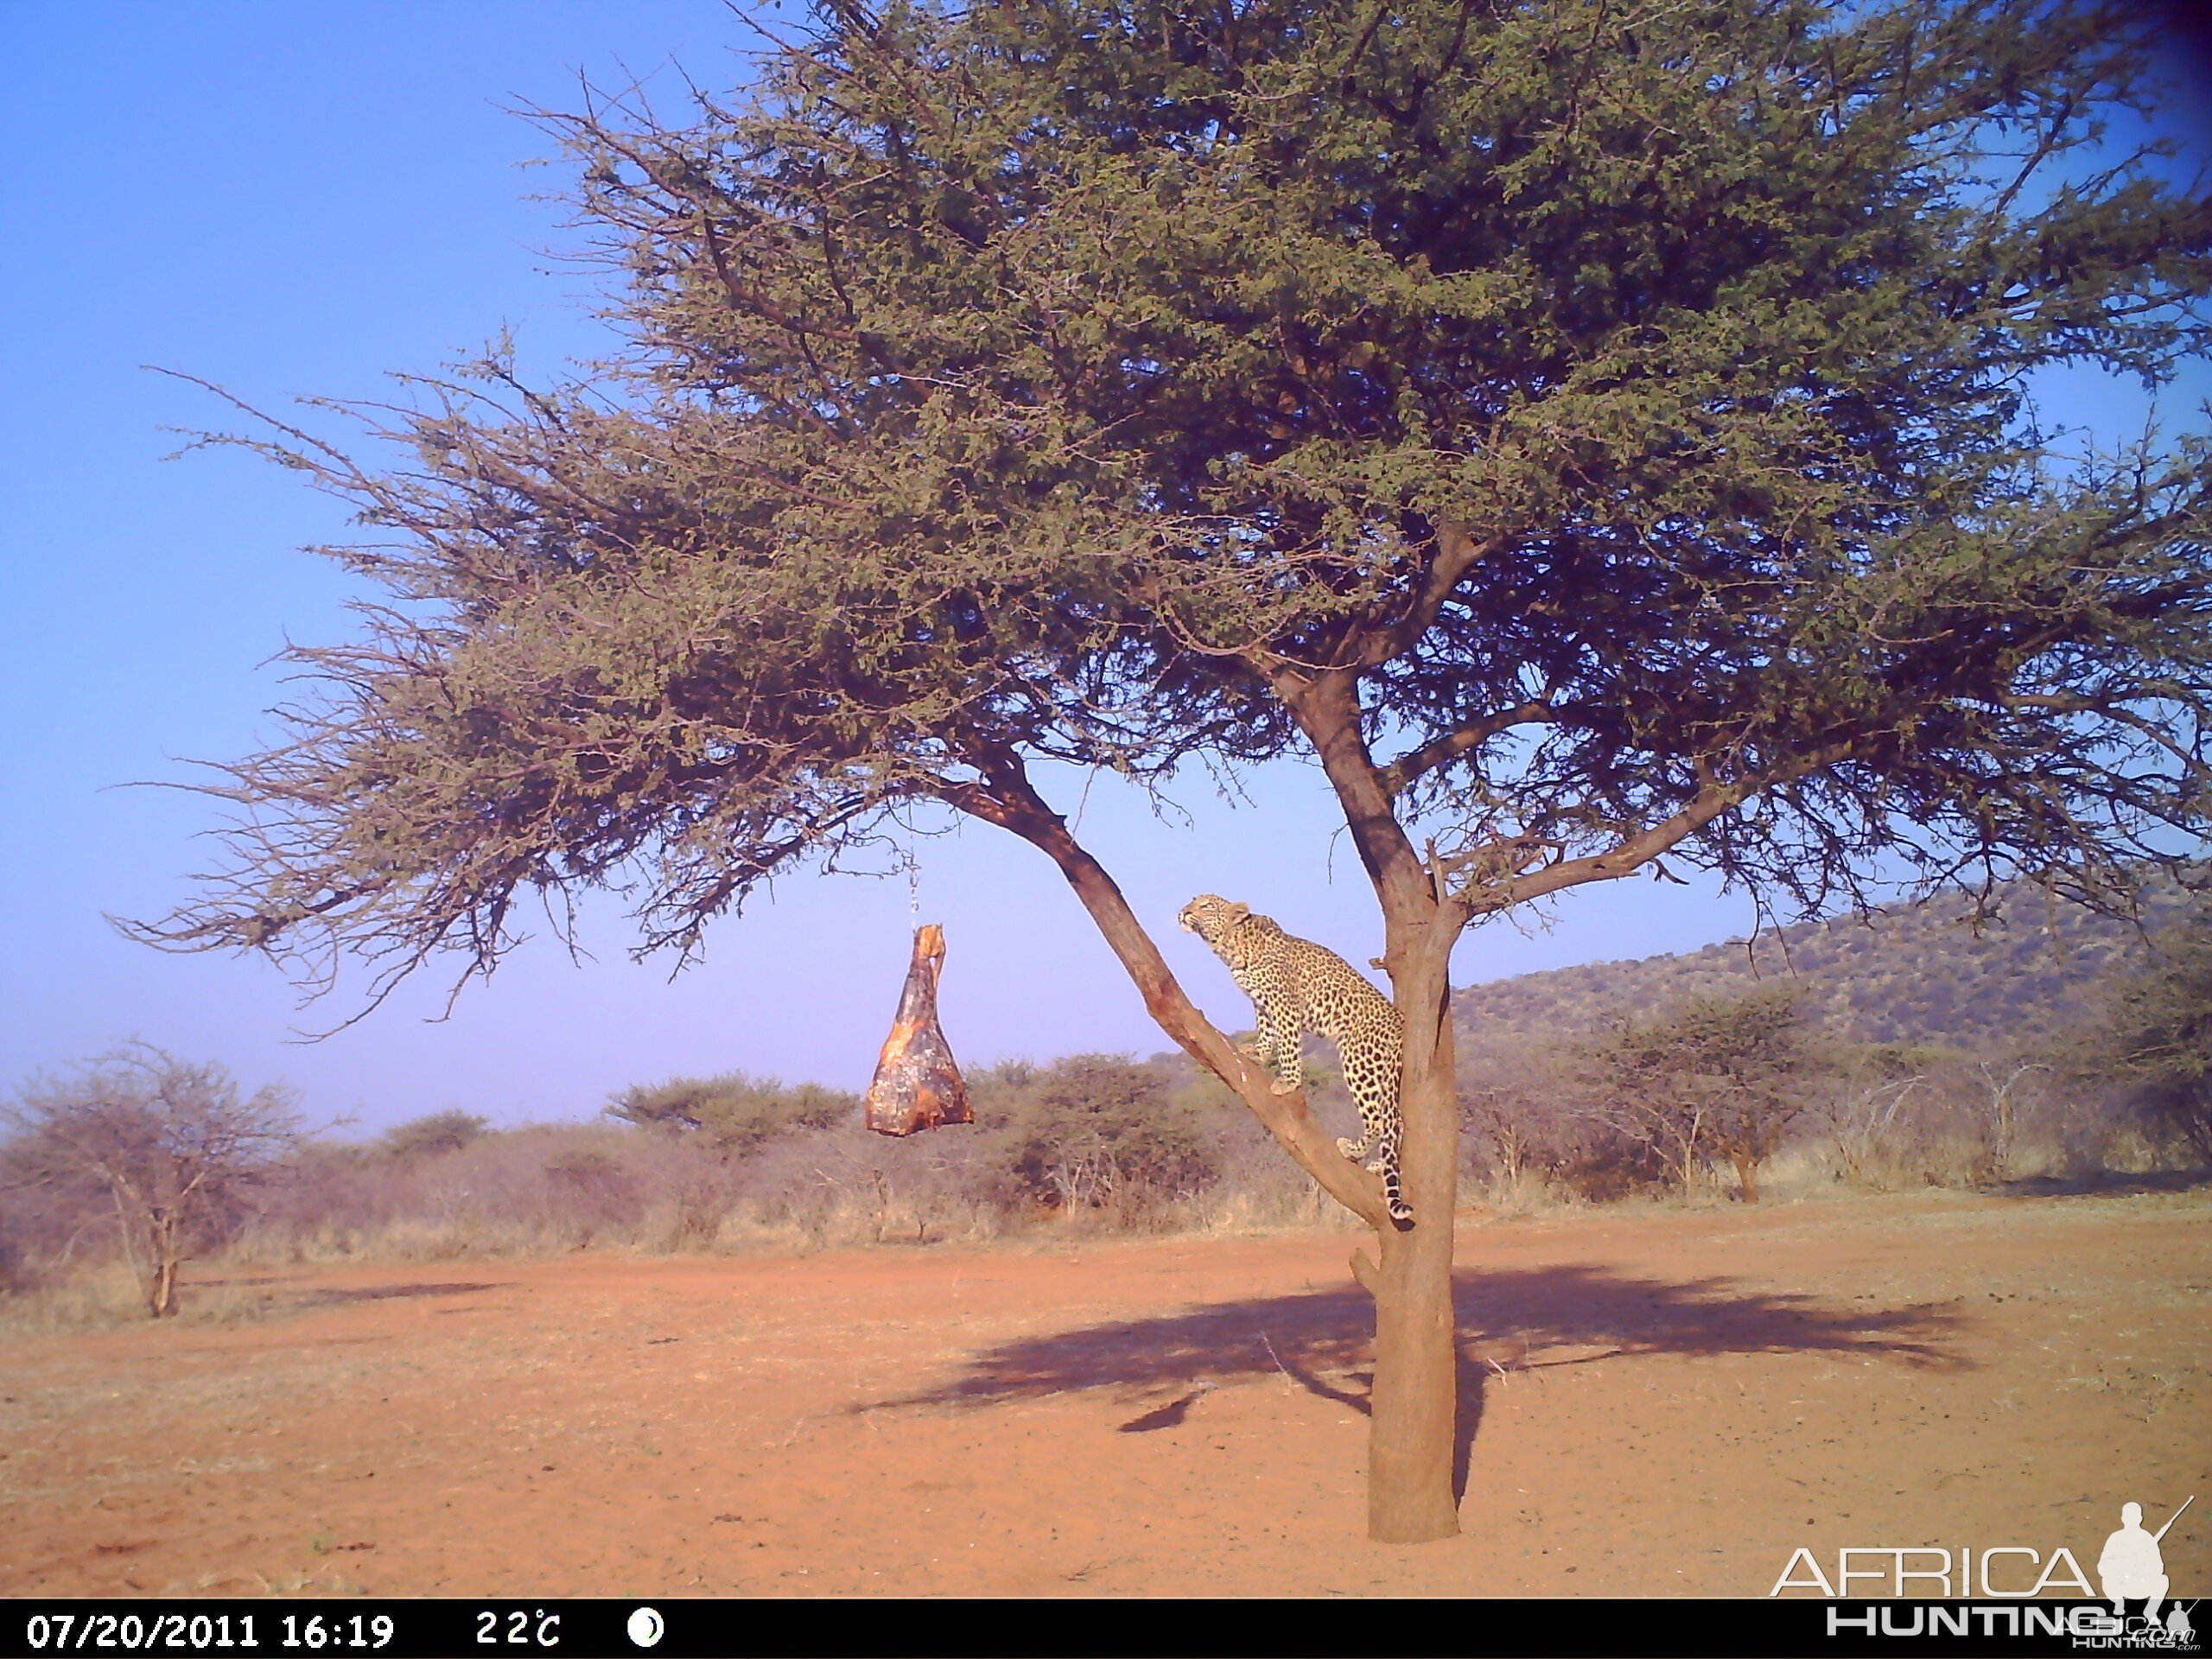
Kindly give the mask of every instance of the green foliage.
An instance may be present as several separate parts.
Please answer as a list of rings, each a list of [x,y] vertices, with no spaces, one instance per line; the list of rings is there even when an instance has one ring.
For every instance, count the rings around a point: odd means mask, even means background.
[[[1679,1184],[1686,1185],[1699,1165],[1717,1157],[1734,1164],[1746,1198],[1757,1199],[1756,1169],[1777,1148],[1783,1131],[1806,1104],[1805,1084],[1821,1062],[1807,1041],[1801,1009],[1792,988],[1777,986],[1736,998],[1699,996],[1646,1020],[1624,1021],[1589,1054],[1598,1068],[1601,1116],[1623,1136],[1648,1153]]]
[[[2101,1020],[2086,1033],[2086,1058],[2090,1067],[2136,1089],[2144,1105],[2202,1160],[2212,1161],[2212,901],[2202,900],[2155,938],[2150,961],[2108,986]]]
[[[1796,1064],[1802,1016],[1794,991],[1789,987],[1772,987],[1742,997],[1696,996],[1664,1014],[1622,1023],[1604,1049],[1605,1060],[1621,1077],[1639,1080],[1710,1080],[1745,1086],[1761,1085]]]
[[[480,1137],[490,1128],[486,1118],[456,1109],[450,1109],[410,1120],[391,1128],[379,1139],[378,1148],[385,1156],[399,1160],[433,1157],[461,1149]]]
[[[1685,953],[1550,970],[1459,988],[1452,1002],[1465,1052],[1484,1044],[1580,1040],[1624,1009],[1669,1007],[1695,995],[1734,996],[1779,983],[1795,988],[1808,1019],[1840,1042],[1993,1054],[2055,1042],[2093,1013],[2099,981],[2136,957],[2140,939],[2133,924],[2017,887],[1993,895],[1999,915],[1975,927],[1971,901],[1943,900],[1789,926]],[[2177,915],[2185,896],[2169,884],[2145,891],[2145,918],[2155,925]]]
[[[1003,1116],[997,1130],[1004,1151],[997,1160],[1011,1194],[1027,1203],[1060,1209],[1109,1208],[1135,1212],[1205,1188],[1219,1177],[1223,1147],[1217,1126],[1209,1123],[1197,1091],[1178,1084],[1166,1068],[1121,1057],[1090,1054],[1065,1058],[1043,1069],[1029,1070],[1010,1088],[995,1078],[982,1080],[978,1092]]]
[[[633,1124],[700,1136],[706,1143],[741,1154],[755,1150],[770,1140],[798,1130],[827,1128],[851,1116],[861,1105],[858,1096],[809,1083],[790,1087],[774,1077],[755,1078],[740,1071],[703,1079],[680,1077],[653,1085],[634,1085],[620,1092],[604,1109],[608,1116]]]
[[[231,769],[246,822],[204,899],[141,934],[173,948],[264,948],[313,977],[350,945],[380,961],[377,993],[442,950],[481,972],[512,945],[514,898],[611,884],[639,893],[645,945],[681,947],[780,868],[868,856],[887,813],[928,801],[1047,836],[1024,769],[1042,756],[1156,779],[1195,756],[1253,761],[1331,738],[1366,856],[1417,819],[1454,899],[1477,912],[1671,855],[1814,907],[1885,857],[1930,887],[2025,868],[2103,901],[2206,814],[2197,770],[2212,670],[2205,449],[2193,438],[2068,467],[2036,439],[2031,373],[2085,363],[2160,380],[2207,345],[2212,211],[2108,141],[2113,113],[2153,106],[2146,25],[2118,0],[1631,0],[1484,9],[1445,2],[1023,0],[966,8],[827,6],[741,98],[703,97],[678,125],[618,99],[546,119],[576,161],[575,203],[623,284],[610,303],[635,349],[595,385],[524,389],[504,355],[368,422],[406,458],[380,473],[286,428],[262,447],[355,504],[385,542],[339,555],[393,597],[359,643],[295,653],[324,686],[285,743]]]

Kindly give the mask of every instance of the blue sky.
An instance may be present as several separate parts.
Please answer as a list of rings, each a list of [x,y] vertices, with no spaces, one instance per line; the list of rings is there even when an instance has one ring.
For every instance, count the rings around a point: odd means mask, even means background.
[[[234,451],[162,460],[181,441],[163,428],[225,424],[207,394],[141,365],[195,373],[277,413],[298,396],[378,397],[389,371],[431,371],[510,328],[528,371],[601,350],[587,276],[560,261],[559,168],[527,169],[551,143],[507,107],[572,104],[580,69],[603,84],[645,74],[676,103],[671,60],[709,85],[735,79],[738,31],[720,0],[448,4],[0,3],[0,461],[1,706],[8,714],[0,839],[0,1089],[134,1036],[232,1066],[248,1084],[289,1078],[317,1116],[353,1115],[365,1129],[453,1105],[507,1122],[588,1115],[626,1083],[728,1068],[864,1084],[897,995],[911,924],[905,882],[797,877],[712,936],[706,962],[670,982],[670,963],[630,963],[631,928],[611,903],[587,912],[582,965],[542,936],[440,1024],[443,985],[424,979],[362,1024],[315,1045],[289,1039],[353,1008],[346,997],[301,1012],[293,988],[262,961],[161,955],[118,938],[102,912],[154,916],[187,897],[218,809],[200,797],[118,785],[189,778],[183,758],[235,759],[272,735],[282,678],[266,661],[289,639],[331,640],[348,632],[346,580],[300,546],[345,538],[342,512],[288,474]],[[1380,946],[1374,903],[1317,772],[1286,765],[1251,779],[1252,804],[1231,809],[1201,782],[1181,792],[1190,820],[1160,824],[1109,779],[1058,779],[1056,791],[1208,1011],[1231,1029],[1249,1021],[1248,1005],[1173,914],[1195,892],[1224,892],[1360,960]],[[963,1061],[1166,1046],[1058,875],[1027,846],[977,825],[921,847],[923,916],[948,928],[944,1021]],[[1461,946],[1459,980],[1694,947],[1747,930],[1748,902],[1637,880],[1567,895],[1544,918],[1486,926]],[[2131,393],[2084,385],[2069,412],[2107,430],[2139,417]]]

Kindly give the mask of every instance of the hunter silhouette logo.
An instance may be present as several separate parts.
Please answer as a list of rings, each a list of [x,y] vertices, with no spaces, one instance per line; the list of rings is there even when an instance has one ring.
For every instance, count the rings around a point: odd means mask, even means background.
[[[2194,1500],[2193,1493],[2156,1534],[2145,1533],[2141,1525],[2141,1505],[2132,1501],[2122,1505],[2120,1529],[2111,1534],[2099,1559],[2098,1570],[2104,1595],[2110,1599],[2113,1615],[2121,1615],[2127,1599],[2145,1599],[2144,1618],[2148,1624],[2158,1625],[2159,1608],[2170,1588],[2160,1546],[2167,1532]]]

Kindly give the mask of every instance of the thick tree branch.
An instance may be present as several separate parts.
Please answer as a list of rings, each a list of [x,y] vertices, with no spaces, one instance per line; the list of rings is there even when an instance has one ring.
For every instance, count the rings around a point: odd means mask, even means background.
[[[1136,985],[1152,1017],[1172,1039],[1236,1093],[1286,1150],[1333,1198],[1380,1231],[1390,1224],[1380,1180],[1338,1154],[1333,1140],[1311,1116],[1303,1094],[1276,1095],[1266,1070],[1252,1062],[1192,1003],[1110,874],[1074,839],[1061,815],[1055,813],[1036,791],[1018,757],[1003,751],[991,760],[982,785],[948,785],[941,797],[957,809],[1007,830],[1035,845],[1054,861]]]
[[[1407,611],[1391,626],[1366,632],[1358,640],[1357,665],[1370,668],[1394,659],[1411,649],[1434,623],[1451,594],[1478,561],[1503,543],[1502,536],[1478,541],[1462,524],[1446,520],[1436,527],[1434,553]]]
[[[1677,813],[1592,855],[1560,861],[1500,881],[1462,887],[1454,896],[1474,915],[1496,913],[1523,902],[1576,886],[1627,875],[1761,791],[1814,772],[1849,756],[1855,745],[1846,741],[1821,748],[1789,764],[1764,773],[1726,783],[1710,781]],[[1463,868],[1489,848],[1455,861]],[[1700,775],[1711,774],[1700,765]]]
[[[1385,772],[1375,764],[1362,731],[1357,677],[1349,670],[1333,669],[1313,675],[1281,664],[1271,672],[1271,683],[1316,753],[1343,808],[1357,852],[1383,902],[1386,918],[1423,913],[1435,899],[1422,860],[1395,815]]]
[[[1514,726],[1545,722],[1555,718],[1555,711],[1542,702],[1529,701],[1499,711],[1413,750],[1379,771],[1383,789],[1394,797],[1426,774],[1472,750]]]

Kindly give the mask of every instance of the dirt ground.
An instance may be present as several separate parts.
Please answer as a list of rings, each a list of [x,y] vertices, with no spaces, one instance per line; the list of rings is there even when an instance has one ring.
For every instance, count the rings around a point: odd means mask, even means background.
[[[453,1594],[1765,1594],[1800,1544],[1827,1566],[1840,1547],[2069,1547],[2087,1568],[2130,1497],[2154,1527],[2191,1491],[2205,1496],[2164,1545],[2177,1595],[2212,1587],[2212,1192],[2024,1198],[1932,1194],[1730,1209],[1463,1220],[1459,1294],[1468,1401],[1462,1537],[1411,1549],[1363,1539],[1367,1303],[1345,1273],[1350,1236],[1115,1241],[982,1249],[885,1248],[782,1258],[571,1259],[293,1270],[257,1283],[266,1317],[0,1342],[0,1593],[257,1592],[264,1589]]]

